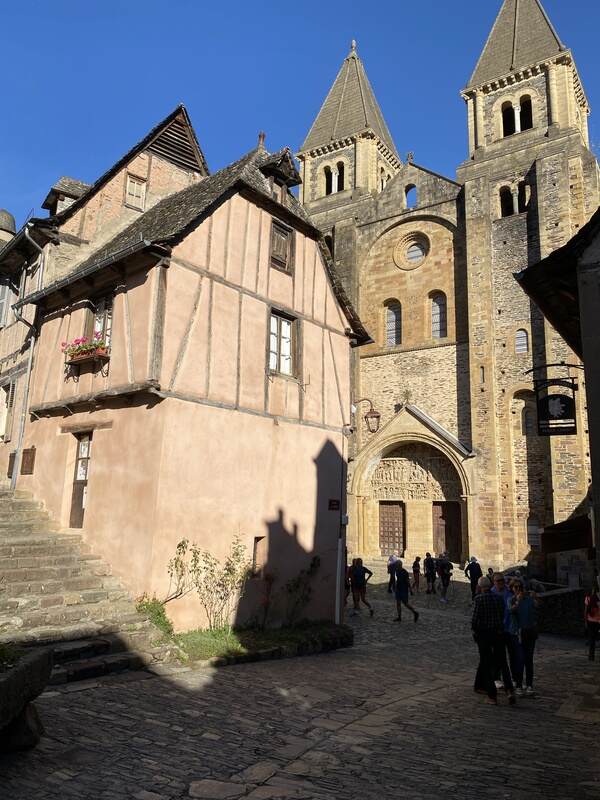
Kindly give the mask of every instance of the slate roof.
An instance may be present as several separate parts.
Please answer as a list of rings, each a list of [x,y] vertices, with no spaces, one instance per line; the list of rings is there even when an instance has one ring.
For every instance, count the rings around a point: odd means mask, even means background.
[[[287,148],[273,155],[259,146],[229,166],[178,192],[165,198],[140,216],[136,220],[83,262],[68,276],[24,298],[15,305],[20,307],[29,303],[37,303],[53,293],[91,273],[130,254],[152,247],[174,246],[184,238],[198,223],[203,214],[208,213],[227,193],[246,189],[281,216],[297,223],[319,241],[320,246],[333,289],[357,338],[361,343],[371,341],[347,296],[337,275],[320,232],[312,224],[303,208],[292,194],[288,193],[285,207],[273,199],[271,184],[260,168],[272,165],[292,155]]]
[[[468,88],[480,86],[490,81],[508,74],[512,71],[538,63],[557,55],[566,49],[555,30],[539,0],[504,0],[503,4],[485,46],[481,56],[468,84]]]
[[[352,49],[344,61],[332,86],[300,150],[307,151],[359,133],[366,129],[371,129],[388,148],[398,157],[394,143],[368,78],[363,64],[357,53],[354,41]]]
[[[65,194],[71,197],[77,198],[84,194],[92,185],[67,176],[63,176],[53,185],[52,189]]]

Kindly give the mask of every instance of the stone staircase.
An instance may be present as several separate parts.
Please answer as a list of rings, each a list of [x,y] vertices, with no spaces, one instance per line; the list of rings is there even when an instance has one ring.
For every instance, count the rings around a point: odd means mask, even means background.
[[[61,531],[29,493],[0,489],[0,643],[12,642],[24,645],[55,644],[55,666],[51,683],[60,683],[129,668],[137,668],[169,657],[170,647],[154,645],[162,636],[150,622],[136,611],[135,603],[119,579],[113,576],[108,564],[92,552],[80,534]]]

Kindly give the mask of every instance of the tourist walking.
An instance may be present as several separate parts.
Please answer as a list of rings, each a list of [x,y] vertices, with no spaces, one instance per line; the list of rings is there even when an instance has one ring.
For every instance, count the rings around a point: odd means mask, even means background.
[[[412,566],[413,580],[413,590],[419,593],[420,581],[420,568],[421,557],[417,556],[414,561]]]
[[[511,615],[513,624],[512,629],[516,632],[519,651],[519,655],[513,675],[517,687],[516,691],[517,695],[534,696],[533,686],[534,676],[534,651],[538,636],[537,619],[537,597],[532,593],[526,592],[523,580],[515,579],[511,585],[514,593],[509,602],[509,611]],[[523,673],[525,673],[526,688],[523,690]]]
[[[409,604],[409,594],[413,594],[410,584],[409,572],[403,568],[403,562],[399,559],[396,564],[396,587],[397,621],[402,622],[402,607],[403,605],[413,613],[414,621],[416,623],[419,617],[419,613]]]
[[[469,561],[464,571],[465,575],[470,580],[472,600],[474,599],[477,592],[477,586],[479,578],[483,575],[482,569],[476,557],[472,556]]]
[[[427,587],[426,592],[428,594],[435,594],[436,569],[435,562],[430,552],[427,552],[424,562],[424,570]]]
[[[442,553],[439,558],[437,564],[437,569],[441,584],[440,601],[444,603],[448,603],[447,595],[452,573],[452,564],[447,553]]]
[[[517,674],[521,657],[518,636],[513,633],[513,622],[511,618],[510,603],[513,597],[512,591],[507,587],[504,573],[495,573],[493,577],[493,587],[491,592],[496,595],[502,600],[503,608],[503,631],[501,639],[502,645],[497,651],[496,677],[502,679],[497,681],[497,689],[503,686],[508,695],[514,700],[515,691],[512,678]]]
[[[396,564],[399,560],[399,557],[394,553],[388,557],[387,571],[389,576],[388,587],[388,592],[391,593],[395,590],[395,568]]]
[[[593,588],[585,598],[585,622],[587,630],[589,649],[589,660],[594,662],[595,658],[596,643],[600,626],[600,597],[597,589]]]
[[[502,638],[504,621],[504,605],[502,599],[499,595],[491,593],[491,583],[487,577],[481,577],[478,582],[479,593],[475,597],[473,605],[472,626],[473,636],[479,650],[479,663],[475,679],[474,690],[487,695],[486,702],[497,705],[497,690],[494,679],[498,651],[503,648]]]
[[[366,587],[369,580],[373,574],[371,570],[364,566],[361,558],[356,558],[354,561],[350,571],[350,580],[354,606],[353,610],[355,615],[359,612],[361,602],[369,609],[371,617],[375,612],[366,598]]]

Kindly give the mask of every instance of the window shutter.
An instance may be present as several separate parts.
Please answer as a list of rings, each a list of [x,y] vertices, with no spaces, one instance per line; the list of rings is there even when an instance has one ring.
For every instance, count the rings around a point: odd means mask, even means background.
[[[11,440],[11,436],[14,412],[14,406],[16,387],[16,383],[13,382],[9,385],[6,396],[6,419],[4,433],[2,438],[5,443]]]
[[[271,232],[271,261],[273,265],[285,269],[291,269],[291,253],[292,231],[273,222]]]
[[[30,448],[24,449],[22,453],[21,470],[21,475],[32,475],[34,472],[36,449],[34,445]]]
[[[12,479],[14,468],[15,461],[16,457],[16,451],[12,451],[9,456],[8,466],[7,471],[7,477]]]
[[[8,310],[9,305],[10,293],[9,287],[7,283],[0,283],[0,327],[4,327],[6,325],[6,321]]]

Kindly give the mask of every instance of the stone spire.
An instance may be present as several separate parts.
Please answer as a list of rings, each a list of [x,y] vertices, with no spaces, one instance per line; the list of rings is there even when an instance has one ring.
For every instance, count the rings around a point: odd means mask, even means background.
[[[368,79],[362,62],[357,53],[354,39],[349,54],[345,59],[331,88],[300,150],[307,151],[355,135],[369,129],[398,157],[396,149],[380,108]]]
[[[566,50],[542,6],[540,0],[504,0],[502,6],[468,86],[477,87],[497,78],[507,75],[511,72],[552,58]]]

